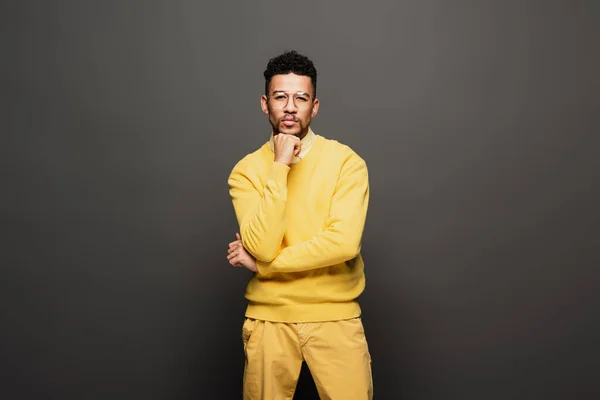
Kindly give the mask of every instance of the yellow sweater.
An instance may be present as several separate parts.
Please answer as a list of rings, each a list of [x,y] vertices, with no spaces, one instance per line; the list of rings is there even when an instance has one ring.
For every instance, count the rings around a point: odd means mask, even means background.
[[[347,146],[315,134],[311,150],[299,161],[290,167],[274,161],[274,154],[268,143],[242,159],[233,169],[228,182],[244,248],[256,258],[258,271],[247,284],[246,297],[249,302],[245,316],[256,319],[283,322],[314,322],[347,319],[359,316],[361,312],[357,299],[365,287],[364,266],[360,251],[369,198],[368,172],[364,160]]]

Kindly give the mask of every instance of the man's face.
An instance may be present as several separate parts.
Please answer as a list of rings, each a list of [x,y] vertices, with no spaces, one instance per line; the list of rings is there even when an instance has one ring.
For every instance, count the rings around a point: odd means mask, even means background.
[[[310,77],[290,73],[285,75],[277,75],[273,76],[269,85],[268,96],[263,95],[261,98],[261,107],[264,113],[269,116],[269,121],[273,129],[275,135],[281,133],[288,134],[292,134],[302,138],[306,135],[312,118],[317,114],[319,106],[319,100],[314,98],[314,94]]]

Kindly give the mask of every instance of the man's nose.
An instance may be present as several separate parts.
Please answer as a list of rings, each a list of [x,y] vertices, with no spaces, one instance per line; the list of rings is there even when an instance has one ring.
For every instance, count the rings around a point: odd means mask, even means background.
[[[293,96],[290,96],[284,109],[285,109],[286,112],[297,112]]]

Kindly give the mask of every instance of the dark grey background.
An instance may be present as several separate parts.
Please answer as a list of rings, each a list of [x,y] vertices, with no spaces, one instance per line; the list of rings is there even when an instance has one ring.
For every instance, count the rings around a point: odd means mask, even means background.
[[[241,399],[243,291],[250,274],[226,264],[226,246],[237,230],[226,181],[233,164],[268,140],[269,126],[258,105],[264,84],[262,73],[269,58],[292,47],[312,58],[318,68],[321,109],[312,126],[316,132],[352,146],[369,164],[372,196],[363,245],[368,285],[363,297],[364,321],[372,353],[376,399],[577,399],[599,397],[600,188],[599,7],[595,1],[391,1],[380,2],[333,2],[29,1],[3,2],[2,61],[2,228],[1,331],[2,398],[153,399]],[[296,398],[310,398],[314,391],[305,369]]]

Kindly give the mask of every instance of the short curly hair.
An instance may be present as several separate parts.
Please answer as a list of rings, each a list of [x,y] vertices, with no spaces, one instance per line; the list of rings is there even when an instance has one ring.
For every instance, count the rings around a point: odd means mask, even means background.
[[[298,53],[297,51],[292,50],[290,51],[286,51],[282,54],[270,59],[264,72],[265,82],[265,95],[268,95],[269,85],[274,75],[293,73],[297,75],[307,76],[311,78],[313,90],[313,96],[316,96],[317,78],[317,71],[312,61],[307,57]]]

